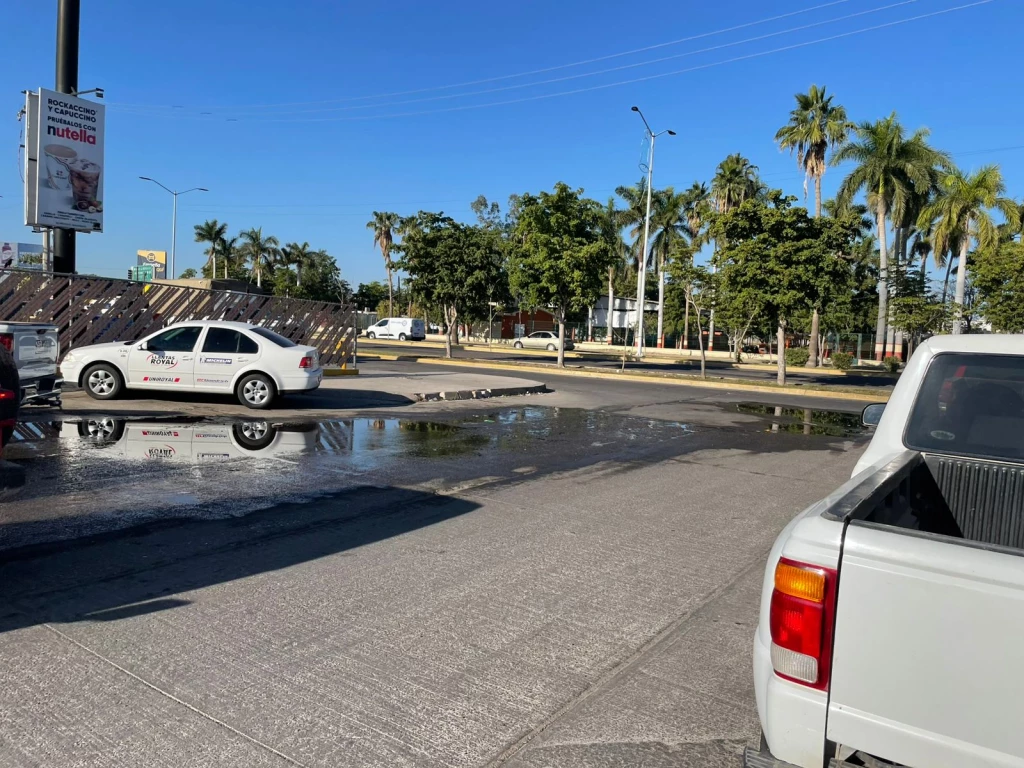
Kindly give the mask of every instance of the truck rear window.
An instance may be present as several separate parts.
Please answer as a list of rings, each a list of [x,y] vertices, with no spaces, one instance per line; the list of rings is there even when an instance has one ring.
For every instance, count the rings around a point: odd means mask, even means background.
[[[934,358],[928,369],[911,413],[904,439],[907,447],[926,452],[945,453],[1001,460],[1024,461],[1024,357],[1008,355],[941,353]]]

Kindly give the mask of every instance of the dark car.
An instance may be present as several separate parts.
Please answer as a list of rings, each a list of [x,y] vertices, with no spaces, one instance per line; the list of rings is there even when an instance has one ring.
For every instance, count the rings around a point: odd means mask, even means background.
[[[20,387],[19,374],[14,360],[11,354],[4,345],[0,344],[0,456],[2,456],[3,448],[10,440],[13,433],[18,411],[20,394]]]

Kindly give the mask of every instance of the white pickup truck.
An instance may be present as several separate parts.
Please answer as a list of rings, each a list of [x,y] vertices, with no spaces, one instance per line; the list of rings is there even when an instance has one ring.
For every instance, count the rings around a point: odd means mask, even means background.
[[[0,344],[10,352],[18,369],[20,384],[19,400],[21,404],[44,403],[60,404],[62,380],[58,372],[59,346],[59,329],[54,325],[46,323],[0,321]]]
[[[907,766],[918,768],[1024,767],[1024,336],[972,335],[935,337],[916,350],[886,405],[865,408],[864,422],[878,426],[850,481],[794,519],[781,533],[769,554],[754,645],[755,693],[762,730],[761,748],[746,750],[743,763],[750,768],[869,766]]]

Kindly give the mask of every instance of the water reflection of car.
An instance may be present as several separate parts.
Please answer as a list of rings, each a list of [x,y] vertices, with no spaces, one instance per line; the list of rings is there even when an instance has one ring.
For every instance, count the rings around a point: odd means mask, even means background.
[[[227,424],[190,424],[132,421],[109,418],[100,418],[65,424],[62,436],[83,441],[126,459],[204,462],[304,453],[315,450],[318,437],[318,425],[298,425],[276,424],[265,421],[246,421]]]
[[[513,346],[517,349],[529,348],[538,349],[545,349],[549,351],[557,351],[559,343],[557,332],[549,331],[538,331],[515,340]],[[574,349],[574,344],[572,340],[566,339],[564,343],[564,349],[567,351]]]

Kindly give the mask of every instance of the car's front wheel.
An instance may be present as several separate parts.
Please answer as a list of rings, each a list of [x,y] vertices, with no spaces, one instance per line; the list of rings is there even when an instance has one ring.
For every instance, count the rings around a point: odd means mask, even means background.
[[[113,366],[106,363],[99,363],[87,369],[83,377],[84,386],[88,395],[95,399],[102,400],[110,400],[119,396],[123,388],[123,383],[120,372]]]
[[[399,340],[403,342],[407,341],[407,336],[404,332],[399,335]]]
[[[524,346],[522,342],[518,341],[516,341],[513,346],[517,349],[523,349]]]
[[[376,338],[375,333],[373,332],[368,332],[366,335],[368,339],[372,340]]]
[[[272,381],[264,374],[257,373],[247,375],[240,380],[236,388],[236,394],[241,404],[253,409],[264,409],[269,408],[275,397],[276,389]]]

